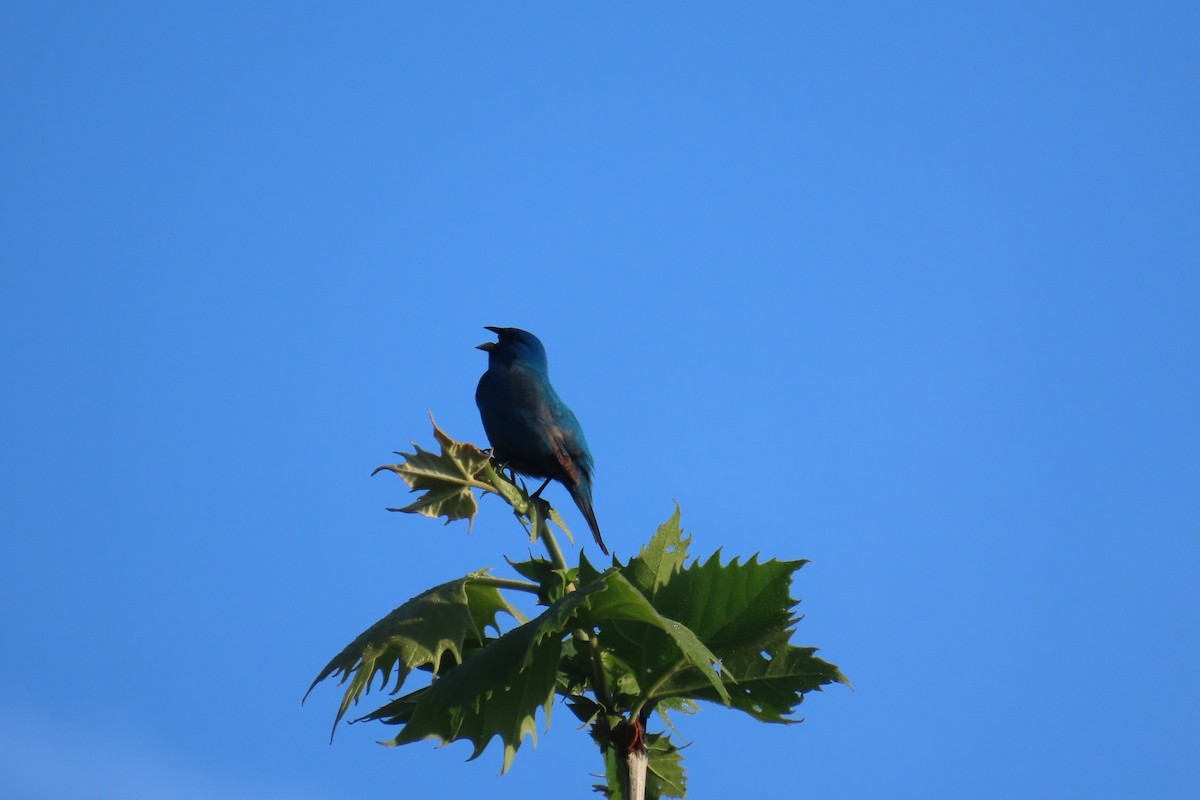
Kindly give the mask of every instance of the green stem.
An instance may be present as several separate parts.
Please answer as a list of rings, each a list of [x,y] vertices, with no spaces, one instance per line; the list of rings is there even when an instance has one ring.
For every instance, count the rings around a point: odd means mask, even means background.
[[[525,592],[537,595],[540,588],[538,584],[519,580],[487,576],[473,578],[471,582],[500,589],[506,589]]]
[[[603,665],[597,636],[588,636],[587,641],[591,656],[593,672],[593,686],[598,701],[607,709],[612,709],[612,704],[608,690],[605,671]]]
[[[651,701],[658,689],[662,687],[676,672],[679,668],[687,663],[686,659],[680,658],[671,668],[667,670],[657,682],[642,693],[632,708],[630,714],[630,719],[640,717],[643,708]]]
[[[540,523],[541,530],[539,536],[543,542],[552,561],[556,567],[566,573],[569,568],[562,551],[551,531],[547,520],[541,518]]]

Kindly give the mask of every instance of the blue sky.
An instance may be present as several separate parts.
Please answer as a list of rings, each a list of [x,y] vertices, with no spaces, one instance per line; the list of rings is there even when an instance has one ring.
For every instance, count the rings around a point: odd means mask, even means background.
[[[357,725],[326,741],[339,694],[330,687],[298,700],[325,661],[371,622],[425,587],[527,552],[519,530],[500,506],[487,504],[472,531],[384,512],[407,497],[393,475],[368,476],[412,438],[429,444],[428,409],[453,436],[483,442],[473,398],[488,324],[527,327],[546,342],[556,386],[582,420],[597,461],[596,508],[609,546],[629,557],[679,501],[695,553],[813,559],[794,584],[805,614],[795,641],[817,646],[855,682],[809,698],[802,726],[768,727],[715,707],[682,721],[693,798],[785,791],[824,797],[1175,797],[1189,794],[1200,737],[1198,561],[1200,557],[1200,74],[1197,6],[1185,3],[827,4],[204,4],[8,2],[0,26],[3,366],[0,597],[0,795],[17,798],[339,798],[389,788],[524,798],[551,785],[584,797],[601,763],[565,708],[503,778],[497,746],[467,765],[468,746],[377,748],[390,729]],[[550,493],[583,528],[565,493]]]

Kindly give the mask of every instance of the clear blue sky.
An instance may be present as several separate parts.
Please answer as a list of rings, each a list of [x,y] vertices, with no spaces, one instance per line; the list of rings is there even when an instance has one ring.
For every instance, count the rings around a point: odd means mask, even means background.
[[[596,505],[609,544],[627,558],[680,501],[695,552],[813,559],[794,585],[806,617],[795,636],[841,666],[856,684],[809,698],[803,725],[771,728],[713,706],[682,722],[693,796],[1182,798],[1197,786],[1200,527],[1200,7],[1193,3],[318,4],[7,2],[0,14],[0,197],[3,475],[0,484],[0,794],[7,798],[337,798],[383,793],[427,796],[448,780],[491,797],[586,796],[600,760],[565,708],[503,778],[496,746],[468,765],[469,746],[377,748],[392,729],[357,725],[326,741],[339,693],[319,688],[303,710],[298,699],[327,659],[373,620],[425,587],[526,552],[504,508],[489,503],[472,531],[384,512],[407,497],[393,475],[368,476],[411,438],[429,443],[427,408],[456,437],[483,441],[473,398],[488,324],[527,327],[545,340],[557,386],[584,423],[598,466]]]

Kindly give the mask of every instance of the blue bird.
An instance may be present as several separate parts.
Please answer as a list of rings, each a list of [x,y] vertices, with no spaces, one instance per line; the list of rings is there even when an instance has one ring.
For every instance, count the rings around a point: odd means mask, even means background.
[[[535,335],[521,329],[486,326],[500,341],[481,344],[476,348],[488,352],[489,366],[477,385],[476,399],[483,425],[497,461],[518,473],[546,480],[532,496],[537,496],[551,480],[557,480],[566,488],[586,520],[602,552],[608,555],[592,506],[593,459],[578,419],[550,384],[545,347]]]

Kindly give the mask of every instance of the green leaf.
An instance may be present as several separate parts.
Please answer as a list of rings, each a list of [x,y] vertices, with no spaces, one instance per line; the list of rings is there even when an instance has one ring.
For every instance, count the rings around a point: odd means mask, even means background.
[[[582,695],[574,695],[566,699],[567,706],[580,722],[586,725],[592,723],[598,716],[604,712],[603,707],[592,699]]]
[[[508,560],[509,565],[522,576],[539,584],[538,601],[540,605],[548,605],[564,596],[577,577],[577,570],[572,569],[564,571],[556,567],[551,560],[540,558],[531,558],[530,560],[518,562]]]
[[[550,520],[565,534],[573,546],[574,540],[573,535],[560,514],[556,509],[547,502],[548,515]]]
[[[679,641],[659,626],[649,626],[611,613],[601,623],[600,638],[606,649],[604,663],[614,667],[608,681],[627,690],[634,683],[638,688],[637,710],[667,701],[670,708],[686,700],[708,700],[735,707],[766,721],[782,721],[801,702],[803,693],[845,679],[835,666],[813,656],[814,649],[791,646],[788,642],[797,621],[792,613],[797,603],[789,594],[793,575],[806,561],[757,561],[720,563],[719,552],[705,562],[683,567],[689,541],[679,526],[679,508],[648,544],[621,572],[658,616],[689,632],[720,665],[714,670],[697,670],[695,660],[680,650]]]
[[[681,512],[678,503],[671,518],[659,527],[649,543],[642,548],[639,553],[622,571],[632,584],[648,596],[652,595],[682,569],[686,560],[691,537],[684,536],[680,524]]]
[[[531,543],[537,541],[547,532],[547,520],[554,522],[567,536],[573,544],[573,537],[558,511],[551,506],[544,498],[531,496],[524,485],[519,485],[505,476],[502,470],[498,470],[493,463],[488,463],[479,475],[486,485],[480,488],[499,494],[512,508],[514,514],[529,534]]]
[[[707,644],[717,650],[769,637],[795,623],[791,612],[797,603],[789,594],[793,575],[807,561],[771,561],[760,564],[755,556],[743,565],[736,559],[725,565],[720,564],[719,551],[702,564],[698,561],[679,573],[654,594],[654,606],[664,614],[689,626]]]
[[[832,683],[850,683],[836,666],[815,656],[816,648],[793,646],[787,642],[792,631],[785,631],[772,641],[740,649],[725,656],[722,663],[726,671],[737,678],[736,683],[729,685],[729,701],[722,699],[707,683],[687,674],[677,675],[658,688],[658,695],[665,697],[687,697],[725,703],[762,721],[776,723],[793,723],[799,721],[787,718],[803,700],[804,694]]]
[[[551,605],[542,615],[487,643],[480,651],[434,680],[427,690],[416,692],[364,717],[405,724],[400,734],[386,744],[401,745],[431,737],[446,742],[469,740],[474,748],[471,759],[478,757],[493,737],[500,736],[504,749],[502,773],[507,771],[526,733],[536,738],[535,713],[540,706],[548,717],[554,695],[564,634],[574,625],[573,619],[593,594],[604,589],[603,583],[583,587]]]
[[[670,740],[669,736],[664,734],[649,734],[646,738],[648,757],[646,800],[656,800],[662,797],[684,798],[686,794],[686,777],[679,750]]]
[[[692,697],[674,696],[669,696],[656,699],[655,711],[669,729],[681,737],[683,736],[675,725],[672,715],[676,712],[685,715],[695,715],[700,709],[699,705]]]
[[[404,507],[391,507],[388,511],[414,513],[433,518],[445,517],[447,523],[467,518],[469,531],[478,512],[478,502],[472,490],[496,494],[512,507],[513,511],[534,543],[549,532],[549,522],[557,525],[573,543],[573,538],[561,515],[544,498],[531,496],[525,487],[506,476],[489,454],[472,444],[454,440],[433,423],[434,435],[441,448],[440,454],[425,450],[414,442],[415,453],[396,452],[406,460],[398,464],[379,466],[371,474],[389,470],[402,478],[413,492],[423,492],[418,499]]]
[[[480,570],[462,578],[439,585],[411,599],[374,624],[334,657],[313,682],[305,696],[319,683],[327,678],[340,675],[339,685],[348,684],[334,722],[334,729],[352,703],[370,690],[376,676],[380,678],[380,690],[386,690],[394,670],[395,680],[393,692],[398,692],[413,669],[427,667],[436,672],[440,669],[442,657],[449,652],[458,663],[464,660],[464,642],[482,643],[486,627],[497,627],[496,615],[501,612],[512,614],[512,610],[496,588],[476,583],[489,571]]]
[[[650,659],[626,648],[626,653],[621,658],[627,663],[640,666],[636,678],[644,692],[675,672],[693,670],[705,679],[719,696],[727,696],[727,691],[715,666],[718,659],[687,626],[658,612],[646,597],[617,569],[611,569],[600,575],[582,556],[579,577],[586,582],[602,582],[606,589],[592,598],[580,619],[582,624],[603,628],[622,623],[627,626],[613,632],[629,645],[653,636],[659,649]],[[607,643],[608,637],[602,632],[601,641]]]
[[[399,745],[431,737],[445,742],[468,740],[475,746],[471,759],[481,754],[493,737],[500,736],[504,746],[503,771],[507,770],[526,733],[535,736],[535,714],[540,705],[547,714],[558,684],[564,651],[563,637],[571,630],[591,627],[615,620],[632,621],[660,632],[677,654],[676,670],[689,670],[707,680],[709,690],[719,697],[727,693],[713,665],[715,658],[687,628],[658,614],[639,591],[615,568],[599,574],[584,560],[579,571],[581,586],[553,603],[541,616],[487,643],[480,651],[436,678],[428,689],[402,698],[363,718],[404,724],[403,731],[389,743]],[[544,565],[528,562],[520,565],[532,574],[545,574]],[[568,676],[562,677],[569,685],[575,682]]]
[[[382,466],[373,471],[372,475],[384,470],[392,471],[403,479],[412,491],[424,491],[423,495],[408,506],[388,510],[414,513],[433,518],[446,517],[446,523],[467,518],[469,529],[479,508],[471,489],[494,490],[491,486],[480,481],[480,473],[489,466],[490,457],[474,445],[453,440],[434,423],[434,435],[441,447],[441,455],[425,450],[414,443],[415,453],[410,454],[396,451],[406,459],[400,464]]]
[[[803,561],[720,561],[720,554],[687,565],[691,537],[682,532],[679,507],[631,562],[599,572],[582,557],[578,569],[562,570],[541,558],[509,563],[524,577],[537,582],[545,613],[495,638],[485,635],[502,610],[524,621],[480,571],[420,594],[371,627],[332,660],[308,689],[334,675],[347,685],[334,724],[371,688],[376,676],[397,695],[414,668],[432,672],[431,683],[397,698],[361,718],[402,726],[388,746],[426,739],[471,742],[473,760],[498,736],[503,746],[502,773],[507,771],[527,734],[535,740],[539,706],[548,721],[554,696],[559,693],[604,749],[611,796],[620,797],[624,786],[613,782],[620,747],[613,744],[613,734],[627,729],[643,734],[645,720],[653,710],[692,712],[698,700],[722,703],[765,721],[788,723],[806,692],[846,680],[837,667],[816,657],[814,649],[790,644],[796,621],[790,586]],[[500,494],[536,540],[559,517],[542,498],[530,498],[525,488],[508,479],[481,449],[451,439],[434,425],[440,456],[421,449],[391,468],[423,497],[403,510],[430,516],[473,520],[478,508],[471,489]],[[680,751],[666,735],[644,735],[650,758],[646,798],[683,797],[686,786]],[[531,591],[527,583],[490,581]]]

